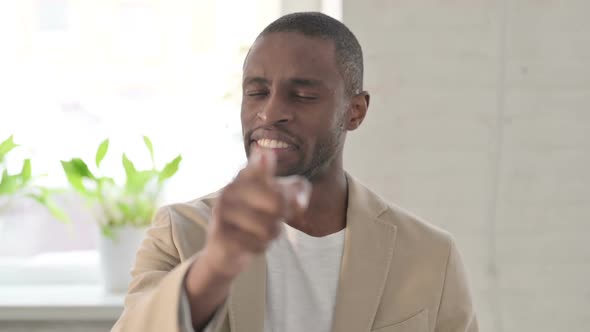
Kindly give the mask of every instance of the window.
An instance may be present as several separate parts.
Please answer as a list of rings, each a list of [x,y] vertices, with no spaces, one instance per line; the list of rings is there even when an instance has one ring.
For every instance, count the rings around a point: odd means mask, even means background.
[[[120,164],[123,150],[134,161],[141,164],[150,160],[140,136],[147,135],[153,140],[157,161],[166,162],[181,152],[183,159],[179,172],[169,183],[163,203],[189,200],[217,189],[229,180],[245,162],[239,115],[241,64],[250,44],[261,29],[279,14],[279,1],[174,1],[124,0],[86,1],[62,0],[21,0],[0,2],[0,95],[0,141],[12,134],[21,147],[12,153],[9,168],[16,167],[27,157],[33,158],[33,174],[47,174],[40,183],[54,187],[65,187],[67,183],[59,162],[77,156],[91,161],[100,140],[111,138],[110,150],[101,169],[120,178],[123,174]],[[74,220],[73,225],[65,226],[50,217],[46,211],[30,200],[13,199],[0,214],[0,283],[46,282],[94,281],[97,257],[95,253],[97,232],[92,216],[75,196],[66,194],[59,200]],[[68,275],[51,272],[58,266],[57,271],[76,271]]]

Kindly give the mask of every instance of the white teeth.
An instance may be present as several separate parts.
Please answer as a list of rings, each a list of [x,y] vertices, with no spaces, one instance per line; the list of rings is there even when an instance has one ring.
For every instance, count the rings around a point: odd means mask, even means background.
[[[284,142],[271,139],[261,139],[257,141],[258,145],[265,148],[269,148],[273,149],[280,148],[288,148],[288,144]]]

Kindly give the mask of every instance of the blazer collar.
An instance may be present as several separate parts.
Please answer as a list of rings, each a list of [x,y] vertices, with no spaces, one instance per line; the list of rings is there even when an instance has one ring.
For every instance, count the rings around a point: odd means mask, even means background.
[[[387,278],[393,253],[396,231],[396,226],[384,216],[389,207],[386,203],[351,176],[347,174],[348,184],[348,204],[344,251],[341,263],[340,277],[337,294],[332,330],[340,332],[359,332],[370,331],[377,311]]]

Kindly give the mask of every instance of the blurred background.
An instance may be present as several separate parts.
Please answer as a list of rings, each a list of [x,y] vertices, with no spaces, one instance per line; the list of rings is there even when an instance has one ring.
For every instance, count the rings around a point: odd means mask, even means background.
[[[38,185],[48,188],[69,188],[59,161],[77,157],[94,162],[97,146],[105,137],[112,141],[99,172],[121,181],[127,173],[119,164],[123,151],[139,166],[151,163],[141,135],[151,137],[159,169],[177,154],[183,154],[179,170],[166,184],[159,204],[190,200],[217,189],[229,181],[245,162],[239,119],[241,68],[244,56],[257,34],[277,16],[296,11],[319,10],[343,21],[355,33],[365,52],[365,88],[372,94],[369,116],[361,128],[348,136],[345,163],[347,170],[388,200],[453,233],[466,262],[482,331],[590,331],[590,68],[590,2],[581,0],[459,0],[449,1],[257,0],[253,1],[125,0],[0,0],[0,142],[12,135],[18,145],[4,160],[6,171],[17,174],[28,157]],[[4,209],[0,211],[0,331],[108,331],[120,313],[123,295],[105,291],[100,271],[102,237],[93,216],[80,198],[65,191],[56,195],[56,202],[72,220],[68,225],[58,221],[45,207],[23,196],[0,196]]]

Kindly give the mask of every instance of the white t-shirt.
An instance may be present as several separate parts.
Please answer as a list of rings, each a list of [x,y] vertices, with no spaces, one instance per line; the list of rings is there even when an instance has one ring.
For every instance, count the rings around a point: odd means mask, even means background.
[[[266,252],[267,268],[267,280],[266,305],[264,325],[264,332],[298,332],[302,331],[317,332],[330,332],[334,310],[344,243],[345,230],[322,237],[314,237],[300,231],[284,223],[284,228],[279,237],[274,241]],[[188,301],[183,292],[180,317],[183,331],[192,331]],[[205,330],[205,332],[211,331],[213,326],[219,323],[221,318],[216,314]]]
[[[277,240],[272,243],[266,254],[267,262],[267,299],[264,327],[264,332],[296,332],[305,331],[330,332],[335,304],[344,239],[344,230],[324,237],[313,237],[284,223],[285,228]]]

